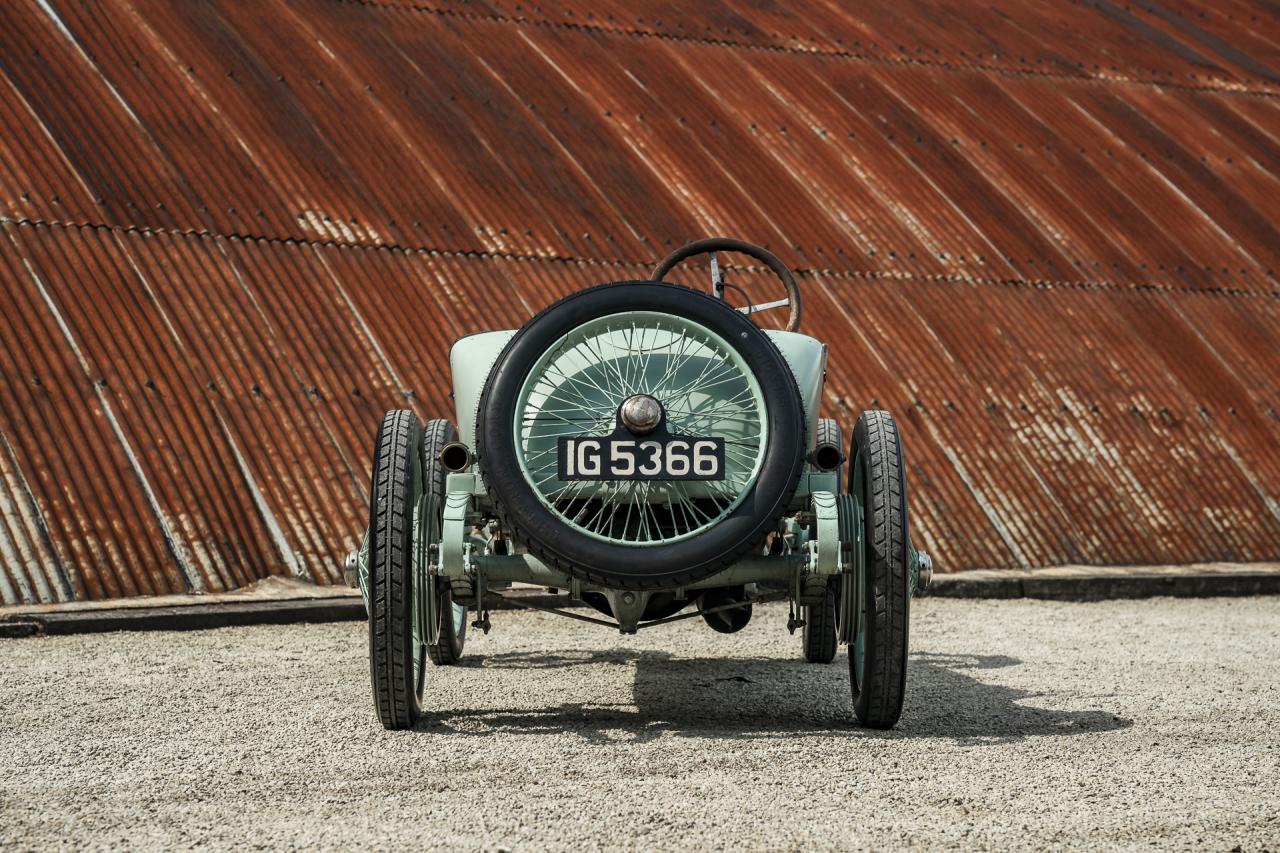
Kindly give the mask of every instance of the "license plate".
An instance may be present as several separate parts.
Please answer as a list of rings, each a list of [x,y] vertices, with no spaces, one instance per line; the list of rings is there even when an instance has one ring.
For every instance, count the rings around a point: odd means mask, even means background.
[[[721,480],[725,478],[724,469],[725,443],[723,438],[696,438],[684,436],[653,436],[640,438],[611,435],[598,436],[563,437],[558,440],[558,479],[562,481],[589,480]]]

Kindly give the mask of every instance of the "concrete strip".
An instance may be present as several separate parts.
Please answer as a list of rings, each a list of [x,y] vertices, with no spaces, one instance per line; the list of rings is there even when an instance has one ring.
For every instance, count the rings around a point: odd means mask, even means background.
[[[136,630],[191,630],[260,624],[285,624],[364,620],[365,612],[359,593],[345,587],[319,587],[292,579],[270,578],[248,589],[222,594],[188,595],[0,608],[0,638]],[[996,599],[1035,599],[1069,601],[1092,601],[1168,597],[1187,598],[1280,595],[1280,564],[1213,564],[1178,566],[1126,567],[1069,566],[1024,570],[983,570],[936,575],[924,597]],[[563,594],[551,594],[538,587],[520,587],[504,593],[536,607],[583,607]],[[491,610],[520,609],[498,598]]]
[[[29,636],[33,634],[61,635],[123,631],[174,631],[268,624],[284,624],[353,621],[365,618],[364,606],[357,596],[287,601],[231,602],[185,606],[123,608],[65,612],[0,620],[0,636]]]
[[[78,607],[35,606],[0,608],[0,638],[17,638],[42,634],[60,635],[125,631],[180,631],[264,624],[316,623],[365,620],[366,613],[359,593],[346,588],[327,588],[323,594],[286,598],[236,595],[166,596],[122,602],[78,602]],[[531,605],[543,607],[566,607],[567,597],[529,589],[508,593]],[[491,609],[502,610],[519,608],[499,600]]]
[[[347,586],[322,586],[294,577],[272,576],[243,587],[227,592],[149,596],[103,600],[87,600],[0,607],[0,619],[86,611],[180,607],[256,601],[274,601],[327,598],[348,598],[359,593]]]
[[[983,570],[937,575],[924,595],[938,597],[1002,599],[1025,598],[1070,601],[1090,601],[1160,597],[1206,597],[1280,594],[1280,563],[1239,564],[1212,563],[1180,566],[1106,567],[1068,566],[1023,570]]]

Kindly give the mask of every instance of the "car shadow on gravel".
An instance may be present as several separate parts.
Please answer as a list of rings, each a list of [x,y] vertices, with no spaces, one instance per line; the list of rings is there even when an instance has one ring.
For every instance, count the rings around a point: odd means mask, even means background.
[[[1081,697],[1073,693],[1039,692],[994,683],[985,672],[1023,665],[1020,660],[1006,655],[963,655],[916,653],[910,659],[906,702],[899,728],[904,735],[944,737],[977,743],[1004,742],[1031,737],[1058,737],[1119,730],[1130,727],[1133,722],[1098,707],[1080,709]],[[1102,705],[1101,697],[1095,697],[1082,704]],[[1076,708],[1047,707],[1073,704]]]
[[[634,704],[568,703],[537,709],[474,709],[429,713],[418,726],[425,731],[453,730],[465,734],[509,733],[570,734],[597,741],[646,741],[665,735],[741,739],[812,735],[885,738],[942,737],[973,744],[1006,742],[1032,737],[1060,737],[1125,729],[1133,723],[1099,708],[1063,710],[1042,705],[1079,704],[1079,696],[1033,692],[992,682],[984,673],[1022,665],[1018,659],[1002,655],[957,655],[918,653],[911,656],[904,714],[895,730],[882,732],[858,728],[852,713],[848,669],[843,649],[831,665],[810,664],[803,661],[754,658],[680,658],[666,652],[616,649],[577,653],[505,653],[472,658],[469,666],[518,670],[559,670],[582,667],[585,679],[594,665],[634,666]]]

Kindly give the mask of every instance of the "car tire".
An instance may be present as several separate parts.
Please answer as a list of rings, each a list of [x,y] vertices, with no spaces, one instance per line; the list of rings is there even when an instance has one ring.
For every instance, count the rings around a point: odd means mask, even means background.
[[[859,416],[852,439],[849,490],[862,504],[864,528],[864,555],[860,585],[858,628],[849,649],[850,676],[855,714],[862,726],[879,729],[892,728],[899,719],[904,702],[908,647],[910,593],[907,551],[907,499],[902,446],[896,422],[887,411],[868,411]]]
[[[420,716],[426,657],[422,641],[422,626],[415,623],[421,611],[417,581],[412,567],[414,505],[421,490],[420,422],[411,410],[388,411],[380,424],[375,443],[370,499],[368,602],[369,606],[368,633],[372,691],[379,719],[386,729],[410,729]]]
[[[772,340],[746,317],[715,298],[683,287],[653,282],[619,282],[577,292],[548,307],[517,332],[495,362],[480,401],[477,423],[477,458],[502,526],[542,561],[584,581],[619,589],[661,590],[682,587],[712,575],[762,544],[793,496],[804,462],[804,413],[793,374]],[[677,541],[643,546],[612,543],[574,532],[543,502],[524,476],[517,457],[514,421],[518,395],[531,367],[548,347],[579,326],[597,318],[636,311],[668,313],[694,321],[718,335],[741,356],[760,387],[765,406],[769,439],[762,464],[744,500],[730,513],[699,535]]]
[[[811,663],[829,663],[834,660],[837,649],[837,628],[836,597],[833,589],[828,588],[821,604],[806,606],[802,609],[802,617],[804,624],[802,631],[803,651],[805,660]]]

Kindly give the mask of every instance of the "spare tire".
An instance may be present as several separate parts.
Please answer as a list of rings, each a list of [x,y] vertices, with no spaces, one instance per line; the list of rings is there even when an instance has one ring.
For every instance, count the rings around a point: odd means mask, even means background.
[[[713,297],[682,287],[654,282],[618,282],[577,292],[537,314],[512,338],[491,369],[477,412],[477,460],[491,498],[504,527],[541,560],[583,580],[623,589],[669,589],[702,580],[763,544],[789,503],[802,469],[805,444],[803,409],[792,372],[771,339],[744,316]],[[586,459],[567,448],[592,449],[591,478],[560,457]],[[687,451],[708,449],[692,474]],[[624,413],[623,401],[642,402]]]

